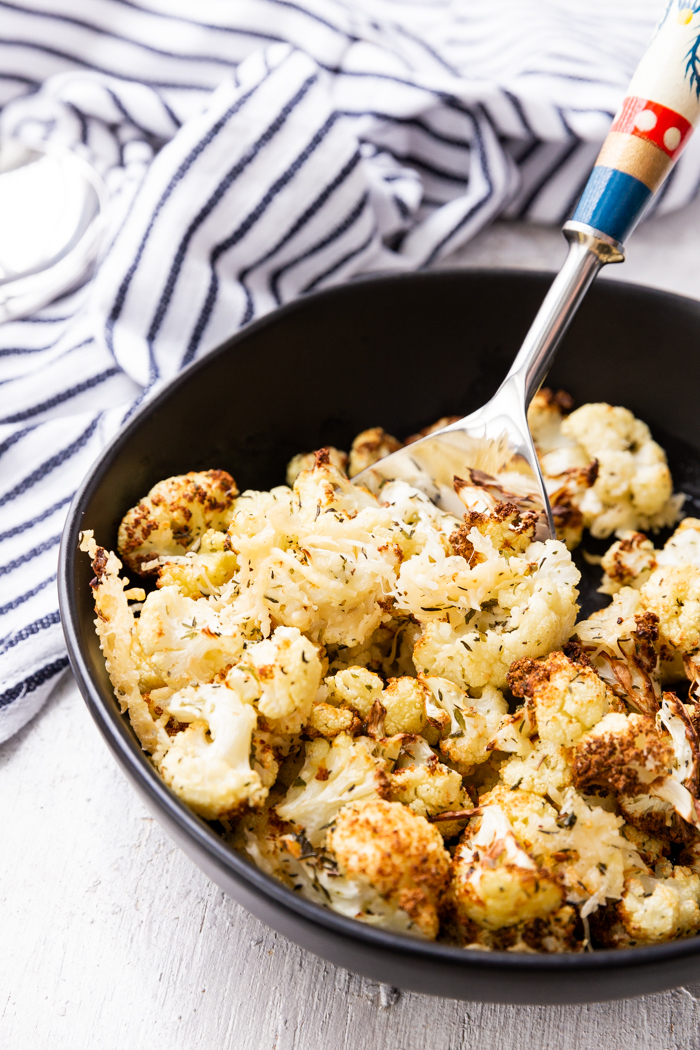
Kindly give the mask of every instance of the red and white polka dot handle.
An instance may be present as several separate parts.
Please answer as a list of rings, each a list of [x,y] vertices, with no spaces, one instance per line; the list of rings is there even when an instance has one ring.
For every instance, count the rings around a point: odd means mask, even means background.
[[[636,224],[649,201],[664,181],[689,139],[700,116],[700,1],[670,0],[665,15],[630,84],[627,95],[614,120],[573,218],[573,223],[584,225],[622,244]]]

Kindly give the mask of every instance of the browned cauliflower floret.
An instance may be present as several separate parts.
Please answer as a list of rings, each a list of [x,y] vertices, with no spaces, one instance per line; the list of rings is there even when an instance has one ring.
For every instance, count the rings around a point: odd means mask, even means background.
[[[562,433],[562,422],[573,407],[573,399],[564,391],[554,392],[544,387],[535,395],[528,410],[528,421],[540,462],[546,489],[548,493],[558,539],[564,541],[569,549],[573,549],[580,543],[583,532],[583,515],[580,505],[585,493],[595,482],[598,471],[598,463],[588,455],[574,439]]]
[[[191,724],[172,738],[171,745],[158,768],[165,781],[193,810],[208,820],[235,819],[245,809],[260,806],[268,794],[259,776],[250,766],[251,738],[258,717],[253,704],[242,699],[238,691],[221,684],[186,687],[169,700],[169,712],[182,721],[186,719]]]
[[[457,922],[464,925],[475,923],[479,926],[494,930],[546,917],[563,903],[563,889],[553,875],[539,866],[517,841],[510,821],[500,805],[486,805],[480,817],[474,819],[466,831],[455,853],[452,867],[451,896]]]
[[[381,698],[381,703],[385,710],[384,725],[384,732],[389,736],[399,733],[419,734],[424,730],[427,724],[426,706],[427,696],[426,688],[420,680],[406,676],[389,680]]]
[[[268,635],[273,622],[297,628],[321,644],[351,647],[365,643],[380,624],[391,619],[391,598],[396,572],[403,556],[399,541],[402,532],[388,509],[380,507],[376,498],[362,488],[353,484],[330,463],[327,449],[316,453],[314,470],[302,471],[295,481],[293,490],[281,487],[268,494],[242,494],[227,533],[227,543],[236,554],[240,568],[232,584],[222,593],[238,623],[254,623],[264,635]]]
[[[403,447],[402,443],[379,427],[374,427],[360,433],[353,441],[350,453],[348,475],[352,478],[363,470],[374,465],[375,463]]]
[[[500,784],[480,798],[480,806],[497,806],[507,818],[517,842],[537,865],[554,874],[568,901],[579,904],[584,917],[592,913],[607,899],[617,899],[621,896],[625,875],[646,869],[633,845],[621,833],[624,821],[604,806],[588,802],[569,786],[562,792],[552,790],[552,797],[556,797],[559,812],[544,799],[524,790]]]
[[[524,791],[543,796],[548,795],[555,798],[572,783],[571,761],[573,756],[571,748],[547,741],[538,740],[529,754],[524,757],[516,754],[502,766],[500,772],[503,783],[513,790],[520,788]]]
[[[657,568],[640,590],[643,609],[658,616],[659,641],[665,660],[672,660],[675,653],[690,654],[700,647],[700,568],[688,564]]]
[[[354,710],[364,719],[369,717],[373,705],[376,700],[381,700],[384,687],[384,683],[378,675],[361,666],[351,666],[326,679],[326,683],[328,687],[328,698],[330,703],[344,703]]]
[[[150,689],[166,686],[176,689],[193,682],[211,682],[215,676],[239,660],[244,648],[245,638],[240,628],[231,622],[225,611],[221,612],[207,600],[185,597],[177,586],[171,585],[150,593],[144,604],[134,630],[142,682]]]
[[[580,913],[584,918],[596,912],[605,901],[620,899],[626,876],[647,870],[634,845],[623,834],[624,820],[614,812],[612,800],[585,799],[571,787],[564,792],[556,822],[557,834],[550,835],[552,854],[557,860],[557,873],[566,889],[567,901],[580,904]]]
[[[200,546],[196,552],[190,551],[184,556],[174,556],[164,560],[158,572],[157,587],[176,585],[183,595],[194,599],[218,594],[220,590],[234,575],[238,567],[236,556],[233,552],[225,549],[225,534],[210,528],[202,537]]]
[[[643,861],[648,867],[653,868],[658,863],[668,857],[670,850],[669,844],[665,841],[626,822],[622,829],[622,834],[635,848]]]
[[[683,866],[672,867],[671,877],[662,878],[640,875],[628,878],[620,901],[601,916],[594,926],[597,940],[605,947],[629,947],[656,943],[695,935],[700,929],[700,877]]]
[[[348,733],[353,734],[359,730],[362,723],[355,713],[345,706],[337,707],[325,702],[315,703],[312,708],[307,722],[303,731],[312,738],[321,737],[331,739],[341,733]]]
[[[474,692],[482,695],[471,696],[448,680],[440,677],[426,677],[421,679],[430,694],[432,701],[433,723],[438,723],[435,715],[439,712],[445,716],[439,746],[441,754],[449,760],[462,775],[469,775],[476,766],[487,759],[489,752],[489,742],[509,710],[501,692],[492,686],[486,686]]]
[[[662,550],[658,552],[658,559],[659,565],[693,564],[700,567],[700,519],[692,517],[686,517],[681,521],[673,534],[666,542]]]
[[[625,586],[615,595],[609,606],[592,614],[588,620],[576,624],[576,638],[598,673],[617,696],[644,714],[654,715],[658,709],[661,693],[661,670],[659,658],[659,620],[655,613],[646,611],[642,605],[641,592]]]
[[[619,707],[615,697],[584,657],[580,656],[576,661],[556,650],[543,660],[521,659],[512,664],[507,681],[514,695],[527,698],[534,707],[538,734],[542,741],[570,747],[589,729],[597,723],[610,711]]]
[[[520,656],[539,657],[562,645],[571,635],[576,618],[579,574],[563,544],[553,540],[531,543],[524,555],[506,556],[495,550],[490,538],[472,527],[468,538],[486,559],[471,567],[462,557],[446,557],[434,542],[401,566],[398,584],[400,595],[397,606],[411,612],[425,627],[413,654],[416,667],[422,674],[447,678],[463,688],[505,687],[510,664]]]
[[[470,537],[471,529],[476,528],[483,536],[489,536],[495,549],[507,556],[514,554],[521,554],[532,544],[537,525],[537,514],[533,511],[521,513],[514,503],[498,502],[492,512],[469,511],[465,514],[463,523],[450,535],[450,542],[455,552],[465,558],[470,567],[486,560],[483,554],[476,549]]]
[[[462,779],[460,773],[439,762],[437,756],[422,737],[414,736],[404,740],[401,753],[393,771],[389,776],[391,799],[409,806],[414,812],[427,817],[447,811],[454,811],[461,808],[466,799],[462,789]]]
[[[655,529],[674,524],[678,517],[682,498],[672,496],[672,481],[665,454],[658,444],[652,440],[648,427],[627,409],[603,403],[583,405],[564,420],[561,427],[563,435],[576,441],[590,460],[596,459],[600,467],[594,484],[584,495],[581,504],[585,524],[596,537],[604,537],[620,529]]]
[[[544,473],[555,478],[568,469],[587,466],[589,461],[584,451],[574,439],[563,434],[561,427],[563,420],[572,410],[574,406],[573,398],[565,391],[554,391],[544,386],[533,398],[528,409],[528,423],[534,440]]]
[[[352,737],[341,733],[331,743],[322,739],[314,740],[306,744],[305,760],[297,779],[276,808],[278,816],[303,831],[308,840],[315,846],[323,843],[326,830],[336,818],[343,806],[355,801],[367,801],[388,796],[389,784],[385,770],[386,761],[375,757],[375,741],[365,737]]]
[[[627,608],[621,614],[624,620],[633,610],[654,618],[657,629],[654,641],[661,659],[659,673],[664,682],[683,678],[683,658],[692,655],[700,646],[700,521],[690,518],[684,520],[662,550],[656,550],[641,534],[631,534],[612,546],[603,559],[603,565],[607,571],[602,589],[608,593],[620,592],[612,606],[591,618],[612,623],[617,603]],[[626,636],[627,624],[617,633],[620,638]],[[625,584],[630,584],[636,591],[631,591]]]
[[[299,732],[311,713],[312,704],[320,683],[322,670],[316,647],[295,628],[278,627],[270,638],[249,646],[245,654],[245,665],[249,665],[260,686],[259,711],[269,726],[280,732],[287,733]]]
[[[128,711],[131,723],[143,747],[153,753],[160,753],[170,745],[164,726],[156,722],[140,690],[141,669],[134,657],[133,648],[133,637],[136,621],[127,600],[131,597],[141,599],[145,597],[142,590],[127,591],[128,580],[119,576],[122,566],[115,554],[97,546],[92,530],[81,534],[81,550],[89,555],[95,576],[91,583],[97,616],[94,622],[104,656],[106,667],[122,712]]]
[[[623,532],[621,538],[612,545],[603,557],[601,564],[604,571],[603,579],[599,589],[601,593],[612,595],[618,592],[622,587],[631,586],[639,589],[648,579],[652,572],[657,566],[656,551],[652,542],[642,533],[627,530]]]
[[[670,739],[659,731],[651,717],[637,714],[627,715],[616,712],[608,714],[579,741],[575,749],[573,765],[574,784],[579,790],[593,792],[597,789],[612,790],[623,795],[634,795],[646,793],[667,777],[674,757]]]
[[[315,461],[315,452],[303,453],[294,456],[287,466],[286,477],[287,484],[291,489],[296,479],[302,471],[313,469]],[[348,465],[348,454],[332,446],[328,446],[329,462],[342,473],[346,473]]]
[[[636,828],[643,833],[659,839],[665,843],[686,843],[694,830],[675,810],[673,802],[648,793],[642,793],[632,796],[619,795],[618,800],[620,811],[628,824]]]
[[[694,762],[686,763],[683,742],[677,739],[664,726],[672,716],[669,710],[661,713],[658,722],[645,715],[610,713],[584,737],[576,747],[573,765],[575,785],[582,791],[600,789],[616,791],[621,808],[628,822],[658,835],[662,833],[662,828],[672,826],[670,807],[688,824],[695,826],[699,824],[696,801],[684,783]],[[667,804],[659,808],[650,797]],[[636,797],[640,800],[637,806],[632,803]]]
[[[601,563],[605,572],[600,592],[614,595],[621,587],[628,586],[640,589],[658,567],[693,566],[700,569],[700,519],[688,517],[683,520],[661,550],[655,549],[652,543],[644,534],[630,531],[621,533],[620,539],[611,546],[604,556]]]
[[[439,928],[438,912],[449,880],[450,859],[438,830],[423,818],[399,803],[377,800],[372,802],[347,804],[339,813],[334,826],[328,831],[328,844],[334,855],[341,873],[353,881],[370,886],[390,903],[406,912],[419,931],[427,938],[435,939]]]
[[[317,695],[305,732],[312,737],[322,736],[330,739],[342,732],[355,733],[371,717],[373,706],[381,699],[385,684],[379,676],[361,666],[351,666],[326,678]],[[377,708],[377,718],[386,710]]]
[[[548,491],[555,507],[560,506],[565,519],[568,511],[574,518],[561,524],[571,529],[571,541],[578,542],[581,524],[589,528],[595,537],[605,537],[618,530],[657,529],[676,523],[683,500],[682,495],[672,495],[672,483],[664,452],[652,439],[647,426],[626,409],[603,403],[586,404],[566,417],[550,392],[543,391],[534,400],[528,415]],[[575,521],[577,511],[583,519]]]
[[[119,527],[118,550],[125,563],[136,572],[155,572],[158,566],[157,558],[167,555],[184,555],[208,529],[225,530],[232,516],[234,501],[239,492],[233,479],[226,471],[210,470],[171,477],[155,485],[141,502],[126,514]]]

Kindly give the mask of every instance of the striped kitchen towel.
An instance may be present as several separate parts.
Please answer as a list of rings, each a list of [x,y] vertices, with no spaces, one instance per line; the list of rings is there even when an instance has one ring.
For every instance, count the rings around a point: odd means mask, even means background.
[[[107,235],[93,278],[32,317],[0,326],[0,741],[15,732],[39,709],[67,664],[57,609],[55,559],[69,501],[93,459],[138,401],[238,328],[284,301],[371,271],[419,269],[447,256],[497,215],[559,224],[569,216],[629,79],[664,5],[663,0],[377,0],[132,0],[0,0],[0,133],[70,146],[93,164],[105,179],[109,194]],[[656,205],[664,212],[691,200],[700,182],[700,142],[694,138]]]

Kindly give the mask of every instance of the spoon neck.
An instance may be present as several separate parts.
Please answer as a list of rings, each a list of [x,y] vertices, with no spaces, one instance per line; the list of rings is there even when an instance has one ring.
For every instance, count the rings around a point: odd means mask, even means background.
[[[570,221],[564,227],[564,234],[570,244],[566,260],[554,280],[535,318],[504,382],[513,382],[523,391],[526,408],[541,385],[551,365],[560,342],[593,280],[603,264],[624,261],[624,252],[621,244],[597,230],[578,222]]]

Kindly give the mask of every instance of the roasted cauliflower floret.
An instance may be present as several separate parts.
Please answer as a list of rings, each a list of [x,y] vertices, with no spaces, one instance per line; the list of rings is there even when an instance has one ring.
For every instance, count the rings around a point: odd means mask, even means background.
[[[426,704],[426,688],[420,680],[406,676],[390,680],[381,697],[381,703],[385,710],[384,725],[384,732],[389,736],[399,733],[420,734],[427,725]]]
[[[638,852],[643,862],[650,868],[665,860],[670,852],[669,844],[665,841],[626,822],[622,829],[622,833]]]
[[[162,559],[158,575],[157,587],[175,585],[183,595],[195,599],[205,596],[217,595],[222,587],[233,577],[238,567],[236,556],[233,552],[225,549],[225,534],[210,528],[202,537],[198,552],[190,551],[184,556],[173,556]]]
[[[546,917],[563,903],[563,890],[558,881],[548,872],[540,868],[529,854],[518,844],[511,823],[499,805],[486,805],[480,818],[473,820],[456,850],[453,862],[450,888],[457,924],[467,925],[471,922],[487,929],[494,930]]]
[[[287,467],[286,476],[287,485],[291,488],[293,486],[296,479],[302,471],[313,469],[315,462],[315,452],[296,454],[290,461]],[[342,473],[346,473],[348,466],[348,454],[332,446],[328,446],[329,461],[336,469]]]
[[[338,703],[346,704],[360,715],[364,719],[368,719],[375,701],[381,700],[384,688],[384,683],[378,675],[361,666],[351,666],[326,679],[326,684],[328,688],[328,699],[331,704]]]
[[[569,470],[588,466],[589,458],[584,450],[574,438],[562,432],[562,423],[567,414],[571,412],[574,406],[573,398],[563,390],[555,392],[545,386],[533,398],[528,409],[528,422],[544,475],[551,477],[559,477]]]
[[[240,568],[229,590],[222,593],[239,623],[255,623],[266,636],[273,622],[301,630],[311,639],[325,645],[357,646],[365,643],[380,624],[390,620],[391,593],[403,552],[395,538],[401,534],[389,511],[364,489],[353,485],[330,463],[327,449],[317,452],[314,470],[301,472],[292,489],[275,489],[256,511],[262,499],[256,494],[251,494],[252,511],[248,508],[235,514],[227,533],[227,543],[236,554]]]
[[[597,937],[605,947],[628,947],[656,943],[695,935],[700,929],[700,876],[681,866],[675,866],[669,878],[657,878],[641,875],[627,879],[621,899],[595,927]]]
[[[136,654],[140,653],[141,679],[147,688],[167,686],[179,688],[191,682],[210,682],[217,674],[238,661],[243,651],[245,639],[239,627],[231,622],[226,610],[219,611],[206,599],[196,600],[183,595],[177,586],[171,585],[150,593],[146,599],[135,627]]]
[[[312,738],[323,737],[329,740],[341,733],[348,733],[353,734],[360,729],[362,723],[355,713],[348,707],[336,707],[331,704],[322,702],[314,704],[304,729],[305,733]]]
[[[459,519],[453,515],[442,510],[422,492],[402,479],[383,483],[379,496],[382,506],[387,507],[393,519],[399,527],[401,544],[404,557],[411,557],[422,550],[430,535],[437,533],[442,539],[447,539],[459,525]]]
[[[89,555],[95,576],[91,582],[96,612],[95,627],[116,697],[122,712],[128,711],[131,723],[142,746],[149,751],[160,753],[170,745],[164,726],[157,724],[140,690],[141,670],[133,655],[133,637],[136,622],[128,598],[144,599],[143,590],[127,591],[128,580],[119,576],[122,565],[116,555],[97,546],[92,530],[81,533],[80,549]]]
[[[530,544],[525,557],[498,555],[490,541],[473,528],[469,535],[476,548],[487,554],[487,561],[466,572],[457,566],[453,579],[454,592],[442,590],[443,600],[427,607],[430,593],[427,589],[417,608],[410,602],[414,614],[425,626],[414,652],[414,661],[418,670],[426,675],[444,677],[463,687],[480,688],[488,684],[500,689],[506,685],[508,669],[515,659],[525,656],[541,656],[561,646],[571,635],[576,617],[579,574],[563,544],[552,540]],[[443,570],[436,552],[434,571],[426,563],[425,574],[435,588]],[[399,587],[412,564],[424,558],[425,552],[401,567]],[[453,612],[443,608],[450,604],[460,610],[455,624],[445,621]],[[471,577],[491,574],[475,587]],[[462,602],[480,606],[463,613]],[[448,562],[465,562],[460,558],[448,558]],[[430,617],[432,610],[440,610],[438,616]],[[490,565],[494,554],[497,563]],[[454,573],[451,565],[445,572]]]
[[[663,652],[664,645],[670,651],[666,658],[671,659],[674,652],[685,654],[694,652],[700,645],[700,569],[690,565],[661,566],[653,573],[641,589],[641,602],[644,609],[658,616],[659,642]]]
[[[340,734],[331,743],[322,739],[314,740],[306,744],[305,760],[298,777],[281,802],[275,807],[278,816],[301,830],[313,845],[320,845],[324,840],[325,831],[336,818],[342,807],[353,801],[363,802],[388,797],[389,789],[384,760],[374,757],[375,742],[365,737],[353,738],[346,734]]]
[[[255,708],[251,703],[243,701],[236,691],[223,684],[188,687],[173,695],[168,704],[170,713],[176,717],[183,716],[192,723],[173,737],[171,745],[159,767],[163,779],[190,808],[208,820],[234,819],[247,807],[253,808],[262,804],[267,795],[258,773],[252,770],[250,763],[251,738],[257,719]],[[191,716],[195,711],[199,717],[192,721]]]
[[[370,925],[423,938],[435,936],[437,903],[441,897],[441,867],[449,866],[449,855],[435,848],[435,830],[399,804],[388,803],[377,813],[373,802],[347,806],[341,815],[340,856],[327,843],[313,846],[303,834],[279,818],[274,809],[245,815],[233,837],[233,844],[247,853],[261,869],[277,877],[302,895],[343,915]],[[373,839],[377,818],[387,838],[379,836],[369,857],[362,852],[370,835]],[[344,812],[363,814],[366,809],[368,821],[345,820]],[[415,855],[422,847],[428,859],[420,862]],[[406,814],[405,818],[393,818],[397,809]],[[348,870],[341,865],[346,853],[349,861]],[[391,857],[382,859],[382,851],[389,849]]]
[[[512,554],[522,554],[532,544],[537,525],[537,514],[533,511],[521,513],[515,504],[501,501],[489,512],[470,511],[465,514],[463,523],[450,535],[450,542],[456,554],[462,555],[471,567],[486,559],[483,554],[475,548],[470,536],[472,528],[476,528],[482,535],[490,537],[493,547],[508,557]]]
[[[629,586],[639,589],[647,580],[657,566],[656,551],[652,542],[642,533],[627,530],[622,533],[621,538],[612,545],[603,557],[601,564],[604,571],[603,579],[599,589],[601,593],[612,595],[616,593],[623,587]]]
[[[498,806],[508,819],[519,846],[525,849],[538,864],[550,867],[554,866],[551,856],[555,848],[553,844],[551,832],[556,826],[557,811],[552,804],[539,795],[518,788],[514,789],[506,787],[504,783],[500,782],[489,791],[480,792],[479,805],[482,809],[488,806]]]
[[[577,623],[575,637],[600,676],[618,697],[642,713],[654,715],[658,709],[661,692],[661,669],[659,659],[659,620],[655,613],[645,611],[641,597],[641,592],[625,586],[615,595],[609,606],[592,614],[588,620]]]
[[[647,716],[637,714],[627,715],[617,712],[606,714],[578,743],[574,752],[573,773],[575,786],[582,791],[593,792],[597,789],[612,790],[623,795],[648,794],[650,788],[667,777],[674,759],[673,751],[669,737],[659,732],[654,721]]]
[[[648,793],[642,793],[632,796],[618,795],[618,802],[620,810],[627,823],[647,835],[651,835],[666,843],[686,843],[693,832],[693,828],[676,812],[673,802]]]
[[[374,465],[375,463],[403,447],[402,443],[379,427],[373,427],[362,432],[356,436],[352,444],[349,459],[348,475],[352,478],[363,470]]]
[[[421,933],[429,939],[435,939],[439,928],[438,912],[449,880],[450,859],[438,830],[423,818],[399,803],[376,800],[363,803],[356,802],[343,807],[328,834],[328,846],[335,856],[340,872],[348,878],[372,887],[386,900],[406,912]]]
[[[693,565],[700,568],[700,519],[688,517],[681,521],[674,533],[667,541],[662,550],[657,552],[657,561],[660,566],[675,565]]]
[[[492,686],[484,686],[479,696],[471,696],[448,680],[440,677],[426,677],[421,679],[429,692],[434,706],[447,715],[439,745],[440,752],[464,775],[470,774],[476,766],[488,758],[490,740],[507,714],[508,706],[501,692]]]
[[[672,878],[647,880],[643,878],[629,879],[617,911],[629,936],[637,942],[651,943],[696,934],[700,928],[700,877],[681,867],[674,867]]]
[[[208,529],[225,530],[232,516],[234,503],[238,490],[232,477],[226,471],[210,470],[171,477],[155,485],[141,502],[127,513],[121,523],[118,535],[118,550],[125,563],[136,572],[154,572],[158,566],[157,558],[166,555],[184,555]]]
[[[627,409],[602,403],[582,405],[562,422],[562,433],[579,444],[590,460],[596,459],[600,467],[594,486],[585,493],[581,505],[585,523],[595,537],[604,537],[619,529],[656,529],[676,523],[682,499],[672,496],[672,481],[665,454],[659,445],[652,440],[648,427]]]
[[[626,409],[603,403],[586,404],[565,417],[566,410],[549,391],[543,391],[533,401],[528,417],[545,478],[545,483],[554,505],[561,508],[563,518],[567,518],[567,510],[582,513],[582,523],[597,537],[605,537],[618,530],[656,529],[675,524],[684,498],[680,495],[672,496],[672,483],[664,452],[652,439],[647,426]],[[571,539],[575,546],[578,521],[567,523],[573,528]]]
[[[564,888],[567,900],[580,904],[583,917],[595,911],[606,899],[620,898],[625,875],[645,868],[634,846],[621,833],[624,821],[601,805],[587,803],[571,786],[560,792],[553,790],[560,812],[538,795],[501,784],[480,798],[480,806],[497,806],[507,817],[517,842],[538,866],[555,873],[558,883]]]
[[[269,726],[283,733],[294,733],[299,731],[310,715],[313,701],[320,685],[322,670],[316,647],[295,628],[278,627],[270,638],[248,647],[245,654],[245,663],[252,668],[261,690],[258,709]]]
[[[438,757],[421,737],[415,736],[404,741],[401,752],[393,771],[389,776],[391,799],[409,806],[414,812],[426,817],[447,811],[457,810],[465,800],[462,788],[461,774],[439,762]]]
[[[688,771],[685,762],[679,769],[673,737],[663,729],[663,725],[644,715],[614,713],[606,716],[577,745],[573,761],[574,783],[582,791],[599,789],[616,791],[623,812],[629,821],[658,835],[661,829],[658,820],[643,822],[634,817],[634,808],[628,804],[636,797],[647,799],[650,795],[670,805],[683,820],[694,826],[698,825],[698,814],[694,799],[682,781]],[[662,808],[664,825],[670,815]],[[649,802],[643,802],[640,815],[648,808]]]
[[[622,833],[624,826],[623,819],[592,800],[587,801],[572,788],[568,788],[564,793],[556,822],[557,834],[550,836],[553,855],[558,861],[557,872],[566,890],[567,900],[580,904],[580,915],[585,918],[593,913],[607,900],[618,900],[623,892],[624,880],[628,875],[647,870],[634,845]]]
[[[526,792],[542,796],[559,797],[560,793],[572,783],[571,761],[573,756],[570,748],[548,741],[538,740],[529,754],[524,757],[516,754],[502,766],[500,772],[503,783],[513,790],[521,789]]]
[[[547,658],[535,661],[527,658],[514,661],[508,675],[508,684],[516,697],[526,697],[534,707],[538,734],[542,741],[571,747],[589,729],[597,723],[611,710],[620,707],[613,694],[584,658],[576,662],[563,653],[554,651]]]

